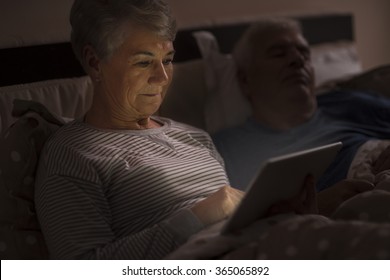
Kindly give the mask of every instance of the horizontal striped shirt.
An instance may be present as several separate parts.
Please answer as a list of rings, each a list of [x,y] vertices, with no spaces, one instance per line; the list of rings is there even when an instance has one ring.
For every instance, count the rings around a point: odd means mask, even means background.
[[[159,259],[171,252],[192,234],[200,230],[202,226],[189,209],[193,204],[209,195],[228,183],[222,162],[208,134],[195,128],[167,119],[155,118],[163,127],[143,130],[108,130],[98,129],[79,121],[74,121],[60,128],[47,142],[41,155],[36,182],[36,205],[39,220],[52,258],[59,259],[77,259],[86,258],[109,259]]]

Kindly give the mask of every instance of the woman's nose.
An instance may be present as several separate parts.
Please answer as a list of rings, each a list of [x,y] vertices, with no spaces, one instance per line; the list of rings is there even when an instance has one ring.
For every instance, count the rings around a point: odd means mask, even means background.
[[[163,63],[159,63],[153,68],[153,72],[150,78],[150,82],[153,83],[165,85],[169,80],[169,77],[166,69],[164,64]]]

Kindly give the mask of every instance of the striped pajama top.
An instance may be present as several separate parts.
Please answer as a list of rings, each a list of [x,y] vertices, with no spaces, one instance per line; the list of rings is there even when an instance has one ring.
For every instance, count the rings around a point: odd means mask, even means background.
[[[48,140],[42,152],[37,174],[35,195],[38,217],[51,257],[55,259],[157,259],[162,258],[175,249],[191,235],[199,231],[203,226],[188,208],[198,201],[205,198],[228,182],[221,158],[217,152],[208,134],[198,129],[164,118],[152,117],[164,125],[160,128],[141,130],[108,130],[98,129],[76,120],[63,126]]]

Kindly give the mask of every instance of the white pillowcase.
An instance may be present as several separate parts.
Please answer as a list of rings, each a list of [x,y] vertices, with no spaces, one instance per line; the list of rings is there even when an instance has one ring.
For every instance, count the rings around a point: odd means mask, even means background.
[[[203,60],[199,59],[196,59],[178,63],[174,63],[174,72],[172,82],[169,88],[165,99],[160,108],[159,113],[160,116],[166,117],[195,126],[202,129],[206,129],[204,121],[204,106],[207,92],[207,88],[205,84]]]
[[[207,88],[207,96],[205,104],[205,111],[204,113],[206,129],[210,134],[215,133],[227,127],[237,125],[243,122],[247,117],[251,115],[251,107],[249,102],[243,95],[240,90],[238,82],[236,78],[236,67],[231,55],[220,54],[218,44],[215,38],[210,32],[200,31],[193,34],[196,40],[203,58],[204,66],[204,75]]]
[[[316,79],[316,86],[319,87],[336,79],[342,79],[362,72],[362,66],[359,60],[355,44],[351,42],[341,41],[334,43],[325,43],[311,46],[311,60],[314,68]]]
[[[213,34],[207,31],[200,31],[193,34],[196,40],[204,61],[204,73],[208,93],[205,105],[205,116],[206,130],[210,133],[215,133],[225,128],[234,126],[244,122],[247,117],[251,115],[252,110],[248,100],[244,96],[241,92],[239,86],[236,76],[236,68],[232,55],[220,53],[218,43]],[[362,68],[357,53],[354,43],[350,42],[336,42],[311,46],[312,57],[312,61],[316,77],[316,85],[319,86],[332,80],[344,78],[362,72]]]

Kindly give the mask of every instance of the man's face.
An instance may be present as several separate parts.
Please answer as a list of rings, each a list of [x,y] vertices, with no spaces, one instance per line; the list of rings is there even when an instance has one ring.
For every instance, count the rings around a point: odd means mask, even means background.
[[[275,33],[271,32],[260,38],[253,53],[253,63],[248,69],[246,77],[247,85],[246,93],[255,106],[264,107],[265,105],[268,109],[283,110],[288,110],[294,107],[301,106],[305,106],[309,104],[314,104],[315,100],[314,91],[314,73],[310,58],[310,50],[307,42],[298,32],[291,30],[285,30]]]

